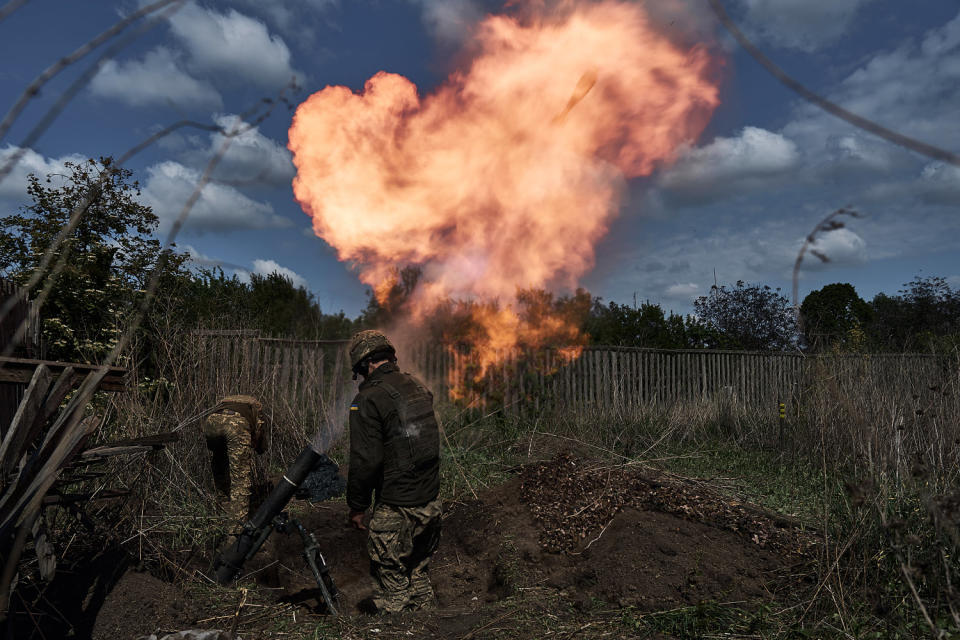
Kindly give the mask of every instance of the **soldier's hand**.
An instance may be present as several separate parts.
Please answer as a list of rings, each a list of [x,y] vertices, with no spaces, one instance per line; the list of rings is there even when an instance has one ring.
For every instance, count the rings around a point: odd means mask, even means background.
[[[363,520],[365,515],[365,511],[358,511],[351,509],[349,515],[349,522],[351,526],[361,531],[366,531],[367,527],[364,525]]]

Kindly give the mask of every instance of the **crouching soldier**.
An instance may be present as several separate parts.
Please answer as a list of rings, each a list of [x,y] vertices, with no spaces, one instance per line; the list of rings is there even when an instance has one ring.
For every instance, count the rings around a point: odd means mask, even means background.
[[[232,395],[221,399],[212,415],[208,416],[203,426],[203,431],[208,447],[212,452],[212,464],[215,487],[222,501],[221,505],[228,516],[237,521],[244,521],[248,518],[254,475],[255,453],[264,452],[264,439],[260,413],[262,406],[255,398],[245,395]]]
[[[359,530],[367,530],[362,521],[374,495],[367,545],[377,592],[370,603],[379,611],[394,612],[419,609],[434,605],[434,596],[427,572],[429,560],[438,547],[441,527],[441,503],[439,499],[439,428],[433,409],[433,396],[415,376],[399,371],[394,347],[382,332],[362,330],[352,338],[349,354],[354,374],[364,376],[358,393],[350,407],[350,458],[347,487],[350,523]]]

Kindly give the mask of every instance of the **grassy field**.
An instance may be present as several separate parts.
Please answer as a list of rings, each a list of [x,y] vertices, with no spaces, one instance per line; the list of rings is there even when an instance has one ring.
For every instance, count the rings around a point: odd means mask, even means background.
[[[203,438],[195,424],[185,423],[195,411],[188,403],[179,408],[153,384],[103,402],[127,437],[179,426],[182,440],[165,451],[111,468],[111,476],[134,493],[129,500],[90,513],[110,543],[124,549],[137,567],[176,587],[191,608],[182,623],[238,630],[254,637],[335,638],[435,637],[439,638],[624,637],[890,638],[951,637],[959,635],[960,515],[960,395],[955,371],[938,387],[882,392],[867,379],[856,388],[839,388],[827,374],[780,423],[776,414],[739,406],[729,398],[707,399],[670,408],[610,408],[600,411],[558,411],[512,415],[442,405],[439,414],[444,425],[442,495],[449,506],[465,505],[515,479],[520,469],[564,452],[605,469],[635,470],[692,484],[733,504],[751,503],[764,512],[781,515],[817,539],[815,551],[787,589],[766,600],[706,599],[698,604],[652,609],[543,586],[521,561],[507,530],[497,558],[510,586],[496,599],[467,609],[447,608],[428,614],[386,617],[345,616],[332,621],[278,598],[278,592],[252,581],[227,589],[212,586],[203,575],[229,524],[217,511]],[[271,425],[277,432],[264,480],[281,471],[303,444],[313,425],[293,419]],[[62,541],[84,532],[68,517],[52,523]],[[338,462],[345,463],[345,436],[329,452]],[[341,500],[325,504],[331,515],[347,511]],[[106,441],[119,435],[108,430],[99,435]],[[68,548],[78,553],[85,547],[79,540]]]

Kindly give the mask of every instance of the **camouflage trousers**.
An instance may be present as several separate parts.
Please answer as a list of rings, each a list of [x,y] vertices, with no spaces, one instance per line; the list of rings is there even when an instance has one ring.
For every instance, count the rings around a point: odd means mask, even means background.
[[[250,428],[246,419],[237,414],[218,413],[209,416],[203,426],[203,433],[212,452],[212,464],[215,487],[222,500],[221,505],[229,516],[235,520],[241,521],[246,520],[249,514],[251,492],[253,481],[253,471],[254,455]]]
[[[420,609],[434,605],[434,594],[428,576],[428,564],[439,543],[441,528],[441,503],[439,499],[418,507],[401,507],[379,504],[375,507],[369,526],[368,551],[371,562],[371,572],[377,587],[374,603],[379,611],[392,612]]]

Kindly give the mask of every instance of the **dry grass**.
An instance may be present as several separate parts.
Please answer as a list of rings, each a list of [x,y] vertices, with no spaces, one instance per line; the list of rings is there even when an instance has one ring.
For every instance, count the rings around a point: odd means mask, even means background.
[[[790,612],[796,626],[825,630],[831,624],[841,635],[862,636],[885,628],[908,634],[959,627],[956,585],[960,513],[957,442],[960,437],[960,385],[957,360],[932,360],[922,369],[899,370],[888,362],[872,362],[841,357],[811,360],[807,382],[788,403],[786,420],[779,420],[776,405],[759,410],[728,390],[672,406],[637,407],[621,404],[576,411],[560,408],[538,412],[485,410],[445,404],[440,407],[448,441],[444,449],[443,492],[456,501],[506,478],[514,466],[567,449],[615,464],[643,464],[708,480],[716,488],[759,500],[767,506],[800,517],[825,534],[814,583]],[[136,498],[126,503],[123,524],[115,527],[126,548],[163,575],[203,583],[202,569],[229,523],[218,514],[199,419],[214,397],[227,389],[204,387],[195,380],[197,354],[182,337],[162,344],[163,379],[142,381],[129,393],[115,398],[111,410],[113,432],[102,434],[105,439],[179,429],[181,441],[160,454],[115,469],[118,478],[134,490]],[[341,415],[316,415],[296,406],[278,404],[272,421],[273,447],[265,461],[274,471],[284,469],[319,421],[343,422]],[[333,448],[335,458],[343,455],[343,438]],[[269,379],[259,393],[270,394]]]

